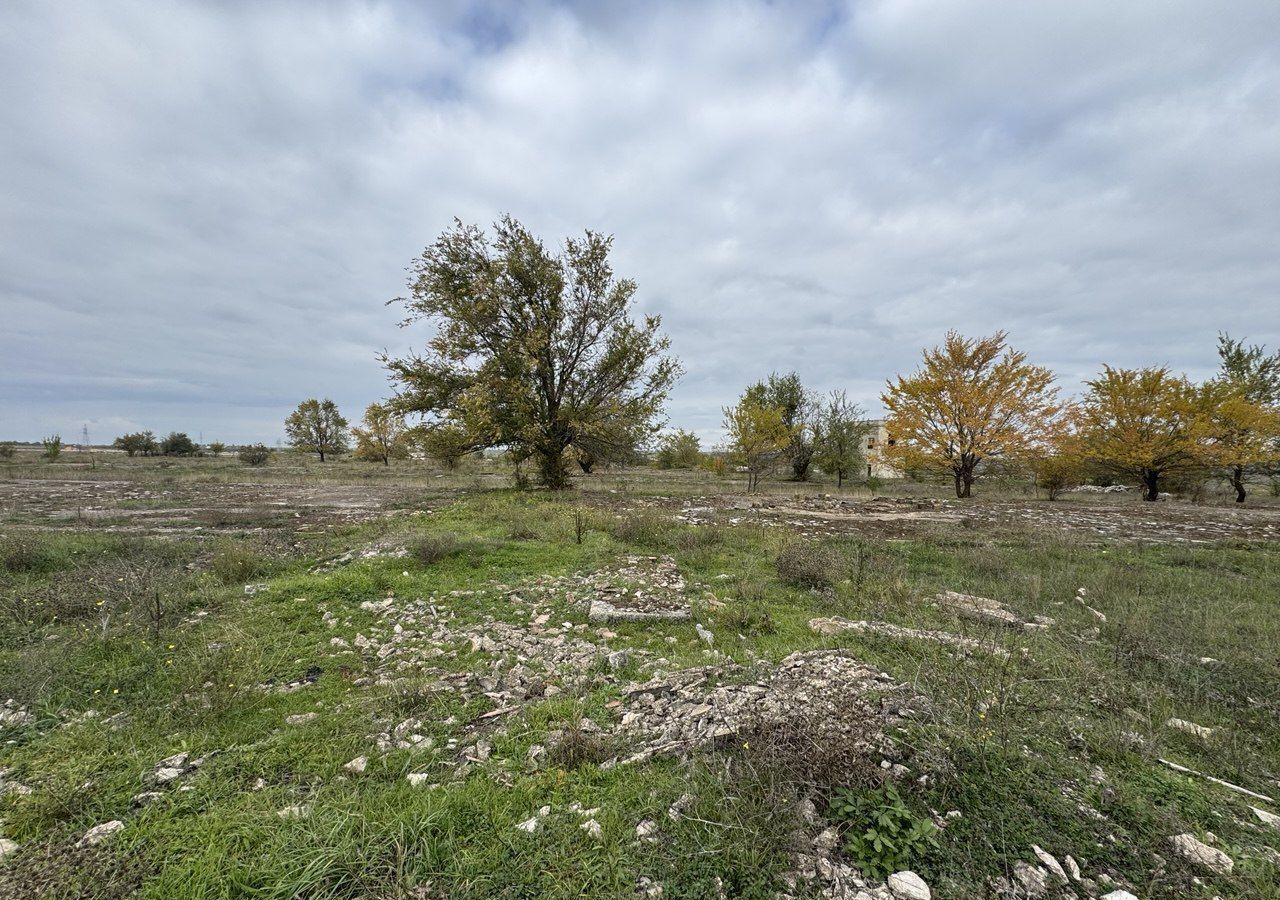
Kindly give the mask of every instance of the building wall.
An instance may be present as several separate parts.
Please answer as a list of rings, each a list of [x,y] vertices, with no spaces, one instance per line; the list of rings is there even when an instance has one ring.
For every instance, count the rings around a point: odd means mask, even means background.
[[[874,420],[868,423],[871,427],[864,444],[865,462],[865,469],[863,474],[867,477],[886,478],[901,478],[903,474],[884,460],[883,449],[893,443],[883,420]]]

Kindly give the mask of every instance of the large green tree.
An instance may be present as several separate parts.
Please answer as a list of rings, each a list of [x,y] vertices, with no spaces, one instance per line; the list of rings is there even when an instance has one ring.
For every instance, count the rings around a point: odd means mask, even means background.
[[[462,437],[466,450],[505,446],[518,457],[535,459],[542,483],[555,490],[568,487],[566,457],[571,447],[578,458],[613,459],[635,446],[637,434],[654,432],[670,389],[681,371],[656,316],[630,317],[637,284],[615,275],[608,259],[613,238],[590,231],[552,251],[509,215],[494,224],[492,237],[481,228],[456,221],[410,267],[409,297],[399,298],[409,312],[403,325],[425,320],[436,329],[424,352],[400,358],[383,357],[398,388],[397,408],[423,416],[427,429],[446,427]]]
[[[323,463],[327,454],[336,455],[346,451],[348,422],[340,413],[334,402],[327,398],[322,401],[313,398],[302,402],[285,420],[286,435],[292,447],[317,453]]]

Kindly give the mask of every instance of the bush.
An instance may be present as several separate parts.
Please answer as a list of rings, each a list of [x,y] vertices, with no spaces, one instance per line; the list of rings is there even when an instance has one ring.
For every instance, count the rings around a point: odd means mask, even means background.
[[[463,543],[452,532],[427,535],[417,540],[410,548],[410,552],[413,557],[425,565],[433,565],[446,559],[461,554],[465,549]]]
[[[825,544],[810,541],[796,540],[786,544],[775,561],[777,573],[783,581],[795,586],[813,589],[828,588],[842,580],[846,575],[845,559],[837,550]]]
[[[226,449],[226,445],[222,442],[216,441],[208,444],[208,449],[211,455],[218,458]]]
[[[15,455],[16,449],[16,441],[4,441],[0,443],[0,458],[7,459],[11,458]]]
[[[62,450],[62,440],[60,435],[55,434],[42,439],[43,455],[47,460],[52,461],[56,459],[60,454]]]
[[[270,458],[272,452],[269,448],[262,444],[255,444],[242,447],[238,453],[239,460],[249,466],[261,466],[266,464]]]
[[[210,571],[222,584],[232,584],[243,583],[266,574],[269,568],[269,561],[254,550],[239,542],[229,540],[220,543],[215,551],[210,564]]]
[[[57,567],[57,558],[37,535],[17,533],[0,537],[0,570],[12,573],[29,573],[49,571]]]

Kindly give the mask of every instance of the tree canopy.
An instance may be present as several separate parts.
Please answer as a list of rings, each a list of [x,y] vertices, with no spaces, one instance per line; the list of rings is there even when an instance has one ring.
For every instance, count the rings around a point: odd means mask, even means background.
[[[321,461],[325,461],[326,455],[335,455],[346,451],[348,422],[340,413],[335,403],[327,398],[322,401],[313,398],[302,402],[285,420],[285,430],[289,442],[294,448],[317,453]]]
[[[570,447],[598,459],[616,455],[639,434],[655,431],[668,393],[681,371],[656,316],[630,317],[637,284],[615,276],[609,261],[612,238],[590,231],[552,251],[509,215],[494,224],[492,238],[480,228],[457,221],[411,264],[410,296],[398,299],[408,309],[405,326],[424,320],[436,328],[424,351],[401,358],[382,357],[398,390],[396,409],[424,417],[426,428],[449,427],[467,450],[506,446],[518,457],[535,457],[542,482],[553,489],[568,487],[565,454]]]
[[[1189,469],[1198,464],[1192,425],[1199,411],[1197,391],[1185,378],[1174,375],[1165,367],[1130,369],[1105,367],[1099,377],[1086,383],[1088,390],[1080,404],[1078,440],[1080,457],[1095,466],[1113,474],[1138,480],[1144,485],[1144,499],[1158,500],[1160,479],[1168,474]]]
[[[996,461],[1021,460],[1041,450],[1064,414],[1066,405],[1058,400],[1052,371],[1027,363],[1025,354],[1008,347],[1004,331],[985,338],[968,339],[950,330],[942,346],[924,351],[921,368],[911,375],[889,382],[881,398],[889,413],[887,428],[895,442],[885,450],[886,458],[903,471],[953,478],[957,497],[970,497],[972,484],[984,473],[984,466]]]

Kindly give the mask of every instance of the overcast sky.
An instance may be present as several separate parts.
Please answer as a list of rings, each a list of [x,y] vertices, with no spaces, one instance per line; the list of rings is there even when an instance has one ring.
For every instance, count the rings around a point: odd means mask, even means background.
[[[331,396],[351,418],[390,391],[376,353],[422,343],[424,332],[396,328],[406,265],[455,218],[483,224],[508,211],[551,242],[589,228],[614,234],[616,270],[639,281],[638,308],[660,314],[687,371],[670,404],[671,423],[714,437],[723,405],[770,370],[797,370],[814,389],[844,388],[875,412],[882,383],[954,327],[972,336],[1002,329],[1073,391],[1101,365],[1166,364],[1200,378],[1213,369],[1216,331],[1280,345],[1280,2],[890,0],[848,3],[515,3],[4,0],[0,15],[0,437],[31,439],[53,432],[105,442],[127,429],[184,430],[207,441],[277,440],[287,411],[307,396]]]

